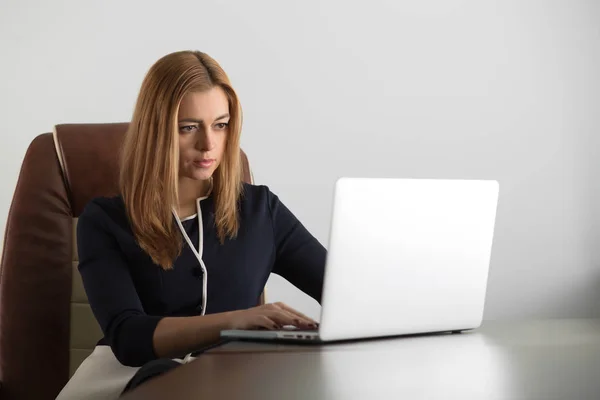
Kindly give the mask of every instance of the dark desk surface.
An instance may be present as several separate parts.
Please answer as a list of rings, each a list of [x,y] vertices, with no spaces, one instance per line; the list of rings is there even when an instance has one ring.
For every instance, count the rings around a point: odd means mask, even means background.
[[[317,346],[283,345],[233,342],[202,355],[197,359],[147,383],[123,398],[128,400],[141,399],[243,399],[247,400],[292,399],[314,400],[389,399],[600,399],[600,320],[573,319],[568,320],[520,321],[505,322],[487,321],[478,330],[455,335],[447,334]]]

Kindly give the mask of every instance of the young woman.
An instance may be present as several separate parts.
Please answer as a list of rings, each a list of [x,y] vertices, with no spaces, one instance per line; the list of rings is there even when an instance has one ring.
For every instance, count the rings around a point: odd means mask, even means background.
[[[220,331],[226,329],[277,329],[287,324],[305,328],[315,327],[316,322],[282,303],[259,305],[259,299],[270,273],[277,273],[320,302],[326,251],[268,187],[243,184],[240,158],[241,110],[237,95],[224,71],[214,59],[201,52],[184,51],[166,55],[153,65],[144,79],[130,126],[123,145],[119,197],[93,199],[79,218],[78,229],[79,268],[91,307],[104,335],[93,353],[84,361],[58,398],[117,398],[129,380],[142,365],[160,358],[183,360],[188,353],[218,341]]]

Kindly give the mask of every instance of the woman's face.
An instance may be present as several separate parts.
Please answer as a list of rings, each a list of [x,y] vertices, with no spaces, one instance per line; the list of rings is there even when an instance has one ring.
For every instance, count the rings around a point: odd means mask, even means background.
[[[179,176],[201,181],[210,179],[222,160],[225,148],[230,120],[228,98],[221,87],[215,86],[209,90],[200,92],[191,92],[185,95],[181,102],[178,115],[179,149],[180,155]]]

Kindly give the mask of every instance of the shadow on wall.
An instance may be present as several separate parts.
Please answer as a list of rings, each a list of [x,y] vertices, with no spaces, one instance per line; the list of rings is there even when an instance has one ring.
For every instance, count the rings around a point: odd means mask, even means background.
[[[554,301],[556,304],[554,309],[561,310],[564,317],[571,318],[600,318],[600,266],[597,266],[595,275],[590,273],[591,277],[586,279],[579,287],[564,287],[563,290],[569,293],[576,293],[576,296],[570,296],[571,301],[565,302],[565,304],[561,304],[561,294],[557,293]]]
[[[590,297],[592,299],[592,303],[590,306],[589,315],[600,319],[600,266],[598,266],[597,269],[598,270],[596,278],[593,282],[592,288],[593,292]]]

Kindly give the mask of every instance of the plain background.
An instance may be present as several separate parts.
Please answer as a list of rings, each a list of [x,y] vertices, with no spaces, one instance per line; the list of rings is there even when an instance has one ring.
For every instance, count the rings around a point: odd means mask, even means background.
[[[501,188],[485,315],[486,319],[600,316],[600,248],[597,138],[600,128],[600,3],[593,0],[412,1],[374,0],[357,2],[337,0],[272,1],[84,1],[0,0],[0,219],[3,229],[23,155],[34,136],[51,130],[56,123],[129,121],[143,75],[158,58],[176,50],[195,49],[207,52],[222,64],[240,95],[244,111],[243,147],[250,157],[257,183],[268,185],[322,243],[326,246],[334,180],[341,175],[400,177],[498,179]],[[269,300],[283,300],[316,318],[318,305],[277,276],[269,280]]]

